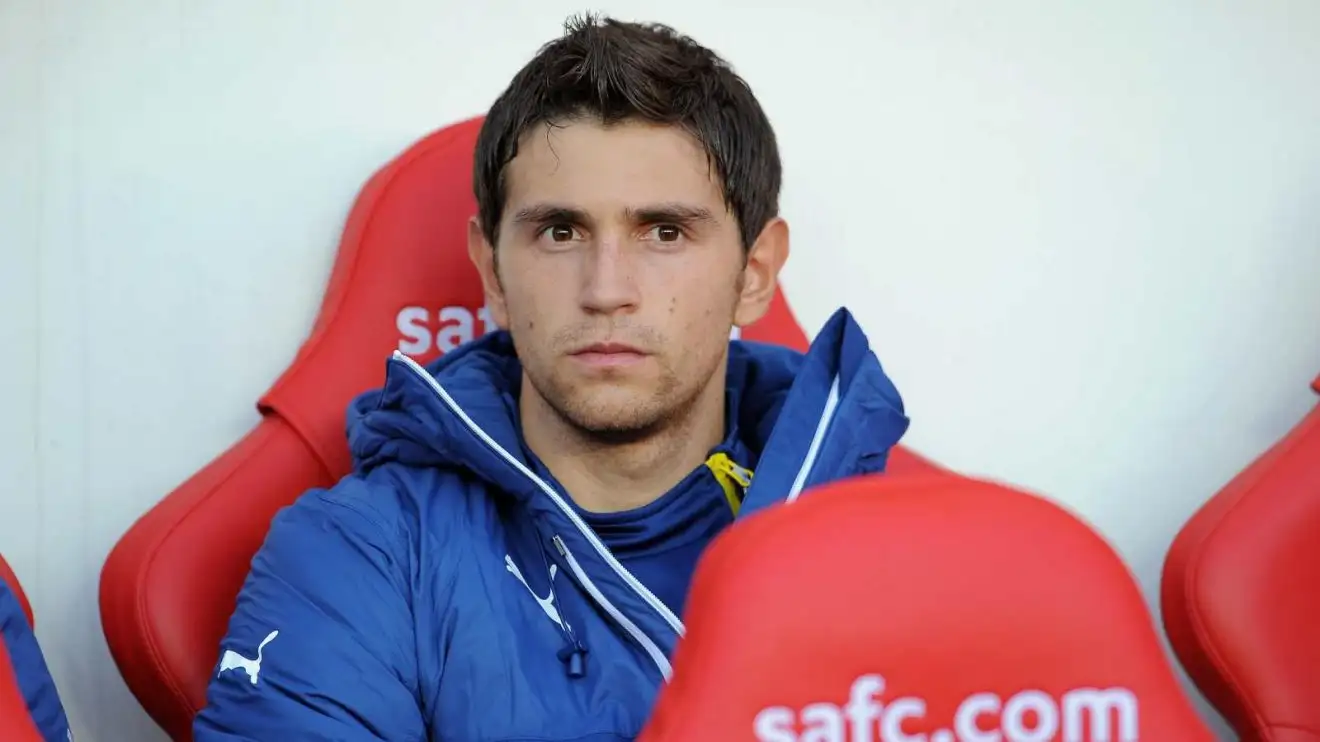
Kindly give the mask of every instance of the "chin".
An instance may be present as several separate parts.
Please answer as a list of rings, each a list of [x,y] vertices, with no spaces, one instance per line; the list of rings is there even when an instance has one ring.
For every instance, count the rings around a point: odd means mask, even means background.
[[[638,396],[616,397],[607,400],[599,399],[583,400],[578,404],[568,406],[563,415],[577,427],[594,435],[627,437],[644,435],[657,427],[664,416],[651,409],[654,404],[647,404],[648,400]]]

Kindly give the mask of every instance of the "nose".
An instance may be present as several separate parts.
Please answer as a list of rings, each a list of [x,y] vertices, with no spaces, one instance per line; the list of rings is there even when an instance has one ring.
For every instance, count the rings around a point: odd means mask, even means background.
[[[614,238],[603,238],[595,241],[591,248],[582,252],[584,263],[580,299],[583,309],[590,313],[610,315],[635,310],[640,300],[636,261],[625,240]]]

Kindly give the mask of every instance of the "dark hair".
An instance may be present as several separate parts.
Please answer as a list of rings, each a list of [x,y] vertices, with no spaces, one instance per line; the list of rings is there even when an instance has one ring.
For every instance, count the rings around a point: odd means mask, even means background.
[[[726,204],[738,220],[743,246],[748,250],[766,224],[776,215],[783,171],[773,128],[750,88],[719,55],[665,25],[626,22],[587,15],[568,19],[563,36],[548,43],[516,75],[488,112],[477,141],[473,181],[481,228],[494,245],[506,200],[505,167],[517,155],[519,141],[526,132],[545,123],[553,125],[581,117],[592,117],[607,125],[634,120],[681,127],[701,144],[719,178]]]

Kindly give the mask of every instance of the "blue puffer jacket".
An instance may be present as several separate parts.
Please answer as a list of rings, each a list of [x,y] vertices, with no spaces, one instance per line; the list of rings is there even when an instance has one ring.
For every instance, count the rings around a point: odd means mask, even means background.
[[[64,742],[72,738],[64,710],[31,626],[17,597],[4,582],[0,579],[0,637],[3,641],[21,694],[26,702],[27,709],[43,738],[49,742]],[[0,668],[0,672],[7,672],[7,668]]]
[[[554,484],[538,476],[522,454],[514,397],[519,371],[508,334],[494,332],[423,368],[400,354],[389,362],[384,388],[354,401],[347,424],[357,470],[330,490],[310,492],[277,516],[239,597],[204,710],[195,722],[195,742],[294,740],[594,741],[632,740],[644,725],[657,690],[671,672],[669,658],[683,629],[682,621],[615,559]],[[908,427],[900,398],[850,314],[840,309],[805,355],[769,345],[733,341],[730,349],[729,391],[739,397],[738,426],[760,460],[738,516],[744,517],[825,481],[883,470],[889,451]]]

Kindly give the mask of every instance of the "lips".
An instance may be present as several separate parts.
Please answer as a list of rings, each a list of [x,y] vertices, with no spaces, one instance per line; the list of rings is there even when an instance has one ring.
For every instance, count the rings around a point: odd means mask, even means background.
[[[590,367],[597,368],[616,368],[632,365],[640,362],[647,356],[645,352],[633,346],[619,343],[597,343],[585,347],[571,354],[574,359]]]
[[[633,346],[619,343],[596,343],[574,352],[574,355],[591,354],[599,354],[604,355],[619,354],[646,355],[643,351]]]

